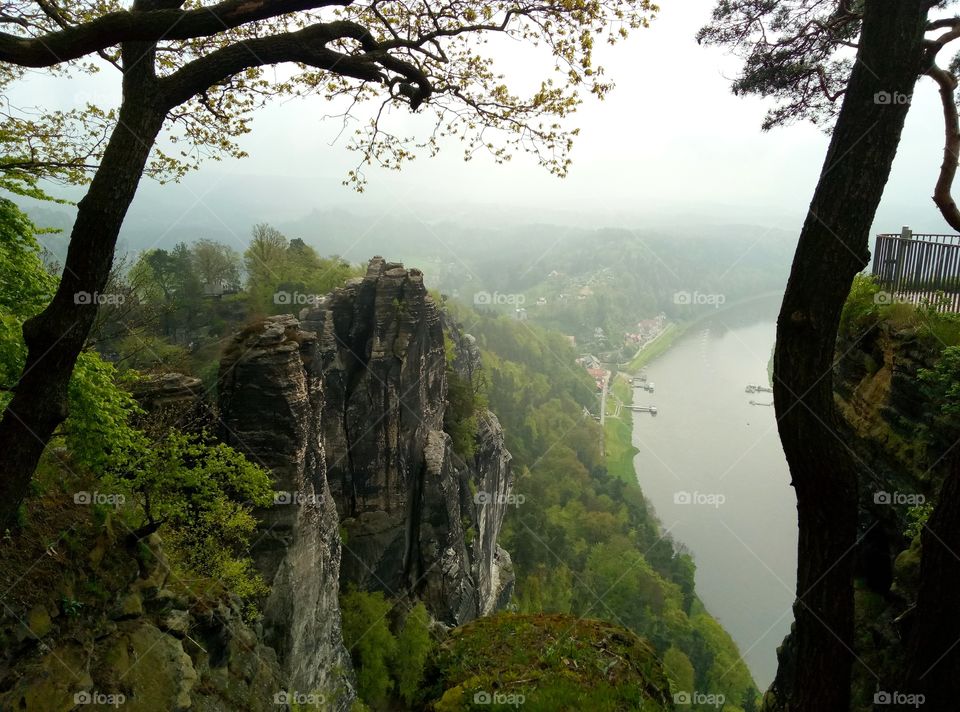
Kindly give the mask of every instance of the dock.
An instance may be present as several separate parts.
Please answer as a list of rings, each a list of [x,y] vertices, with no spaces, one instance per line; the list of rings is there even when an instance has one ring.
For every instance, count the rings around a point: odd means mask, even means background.
[[[759,393],[764,392],[769,393],[773,393],[773,388],[766,386],[750,384],[746,386],[745,391],[747,393]]]
[[[647,412],[656,415],[658,411],[656,406],[625,405],[624,407],[632,411],[637,412]]]

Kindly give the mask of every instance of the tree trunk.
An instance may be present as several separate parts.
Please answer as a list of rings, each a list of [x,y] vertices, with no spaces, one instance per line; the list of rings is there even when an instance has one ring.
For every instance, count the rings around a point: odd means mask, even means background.
[[[924,698],[923,708],[935,710],[956,709],[960,698],[960,586],[960,472],[960,457],[953,456],[951,469],[941,488],[937,504],[921,535],[922,553],[920,580],[914,627],[910,634],[909,659],[910,663],[904,687],[897,691],[909,695],[923,694]]]
[[[897,98],[910,96],[920,71],[922,42],[927,10],[924,0],[867,0],[858,54],[824,165],[800,238],[778,321],[774,391],[779,429],[797,498],[799,541],[797,596],[791,654],[782,659],[776,685],[788,712],[838,712],[849,709],[853,650],[853,550],[856,546],[858,473],[856,460],[837,434],[832,371],[840,315],[854,276],[868,263],[869,232],[896,153],[909,104]],[[875,96],[885,91],[895,99],[878,103]]]
[[[123,100],[118,120],[99,167],[84,198],[79,203],[62,278],[54,298],[44,311],[24,323],[24,337],[28,350],[25,367],[0,423],[0,452],[4,469],[0,478],[0,526],[8,526],[26,494],[38,462],[56,427],[65,419],[68,385],[76,362],[97,316],[97,297],[107,284],[119,231],[166,115],[156,91],[153,49],[139,42],[124,46],[124,64],[132,68],[124,73]]]

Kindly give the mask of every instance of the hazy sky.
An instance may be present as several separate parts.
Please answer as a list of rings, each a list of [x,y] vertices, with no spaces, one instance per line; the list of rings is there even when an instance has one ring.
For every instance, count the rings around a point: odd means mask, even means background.
[[[263,221],[293,219],[315,208],[342,207],[358,210],[412,209],[424,214],[488,211],[490,206],[537,221],[641,227],[677,219],[697,223],[751,223],[799,230],[825,154],[827,137],[815,127],[802,124],[764,134],[759,129],[767,105],[762,100],[733,97],[728,86],[737,61],[718,49],[699,47],[693,38],[698,28],[707,21],[715,0],[663,0],[661,13],[650,29],[636,32],[628,42],[603,53],[602,59],[618,86],[605,102],[588,101],[574,120],[583,129],[575,148],[573,172],[565,181],[552,177],[523,155],[500,167],[484,156],[465,164],[458,144],[433,159],[421,158],[399,174],[371,168],[367,193],[358,197],[340,183],[357,158],[334,140],[340,128],[337,120],[320,120],[331,109],[320,97],[273,105],[260,112],[242,146],[252,155],[246,160],[209,163],[179,186],[156,187],[146,180],[130,217],[155,213],[159,204],[168,217],[186,211],[193,216],[185,222],[228,219],[239,204]],[[917,92],[897,162],[875,227],[881,231],[898,231],[902,224],[911,224],[916,230],[947,231],[930,199],[942,151],[939,101],[932,81],[923,78]],[[107,71],[101,78],[73,86],[78,97],[115,97],[117,76]],[[63,83],[35,82],[19,98],[63,97]],[[417,119],[403,120],[412,128]]]

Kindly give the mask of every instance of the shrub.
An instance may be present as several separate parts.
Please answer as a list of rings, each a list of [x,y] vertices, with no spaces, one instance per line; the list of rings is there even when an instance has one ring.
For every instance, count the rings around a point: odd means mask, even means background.
[[[139,506],[133,515],[143,520],[147,530],[162,530],[171,546],[171,554],[188,571],[218,580],[243,599],[265,593],[265,586],[244,555],[257,526],[252,507],[269,506],[273,501],[272,479],[268,473],[225,444],[214,442],[205,435],[189,435],[170,430],[155,443],[150,443],[142,432],[134,444],[114,456],[108,478],[117,489],[129,492]]]

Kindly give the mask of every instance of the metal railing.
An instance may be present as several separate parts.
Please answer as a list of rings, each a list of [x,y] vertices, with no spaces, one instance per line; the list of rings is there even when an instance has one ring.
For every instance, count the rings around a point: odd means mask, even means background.
[[[873,260],[873,274],[883,290],[888,294],[890,299],[917,304],[928,302],[942,311],[960,312],[960,235],[930,234],[915,234],[906,226],[900,234],[877,234]]]

